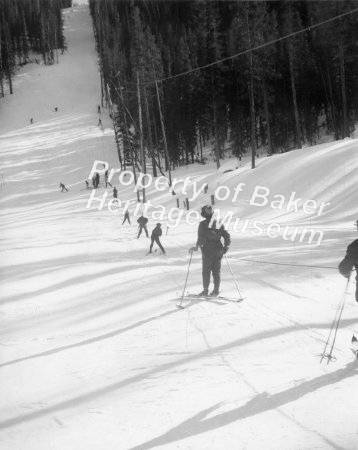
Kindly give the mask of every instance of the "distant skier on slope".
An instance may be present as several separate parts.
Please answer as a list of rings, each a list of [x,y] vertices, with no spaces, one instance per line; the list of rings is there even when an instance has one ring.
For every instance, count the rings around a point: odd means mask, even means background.
[[[145,232],[147,237],[149,237],[147,226],[148,220],[148,218],[144,217],[143,214],[138,218],[137,222],[139,225],[139,227],[137,239],[139,238],[143,230],[143,228]]]
[[[126,212],[125,210],[124,219],[122,223],[122,226],[127,220],[129,224],[131,223],[130,220],[130,218],[128,210]]]
[[[95,175],[95,188],[98,188],[100,180],[100,176],[98,172],[96,172]]]
[[[223,255],[228,251],[230,244],[230,235],[222,225],[218,230],[216,227],[216,221],[214,220],[211,227],[209,226],[213,215],[212,207],[210,205],[202,207],[201,214],[204,220],[200,222],[198,229],[198,237],[196,245],[189,250],[190,252],[197,251],[200,246],[202,254],[202,274],[203,290],[199,295],[207,296],[208,294],[211,272],[213,277],[214,288],[210,295],[215,296],[219,296],[221,262]],[[224,246],[221,241],[222,237],[224,240]]]
[[[64,184],[62,183],[60,183],[60,186],[61,192],[65,192],[64,191],[68,192],[68,190]]]
[[[150,246],[149,253],[152,253],[152,249],[155,241],[164,255],[166,253],[159,239],[162,234],[161,224],[159,223],[157,223],[155,228],[153,230],[151,236],[151,242]]]
[[[347,278],[350,276],[353,267],[355,267],[356,273],[356,292],[355,294],[356,300],[358,303],[358,239],[354,240],[347,248],[346,254],[344,258],[340,263],[338,268],[340,273]]]
[[[113,190],[113,199],[116,199],[118,202],[118,192],[116,187],[114,187]]]
[[[109,186],[113,187],[112,185],[108,180],[108,168],[105,172],[105,186],[107,189],[107,185],[111,185]]]

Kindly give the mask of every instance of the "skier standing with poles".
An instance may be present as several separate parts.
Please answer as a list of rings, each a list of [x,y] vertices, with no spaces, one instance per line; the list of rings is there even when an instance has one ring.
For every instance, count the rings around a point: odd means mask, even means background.
[[[349,277],[354,266],[357,274],[356,279],[356,289],[355,298],[358,303],[358,239],[355,239],[347,248],[346,255],[339,265],[338,269],[339,269],[340,274],[349,279]]]
[[[339,272],[347,279],[347,281],[343,295],[339,305],[338,305],[335,317],[331,327],[330,332],[326,341],[324,349],[321,355],[321,363],[325,357],[328,363],[336,358],[332,354],[334,349],[336,338],[340,323],[348,292],[350,277],[353,266],[358,273],[358,238],[347,247],[346,255],[340,263],[338,267]],[[358,342],[357,337],[353,334],[351,341],[352,346],[352,350],[356,357],[358,357]],[[356,289],[355,298],[358,303],[358,275],[356,277]],[[358,220],[355,224],[357,225]]]
[[[221,262],[223,256],[228,251],[230,244],[230,235],[225,229],[223,225],[218,229],[216,227],[216,221],[211,222],[213,214],[212,207],[209,205],[202,207],[201,214],[204,220],[200,222],[198,230],[198,239],[195,247],[191,247],[190,252],[197,251],[200,246],[202,253],[202,271],[203,291],[198,295],[207,296],[209,288],[211,273],[213,277],[214,288],[210,295],[215,297],[219,295]],[[224,240],[224,246],[221,241],[222,237]]]

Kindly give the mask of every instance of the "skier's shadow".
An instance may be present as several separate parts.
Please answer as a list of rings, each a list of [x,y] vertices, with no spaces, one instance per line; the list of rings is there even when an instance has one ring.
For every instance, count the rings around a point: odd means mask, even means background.
[[[177,298],[172,300],[172,301],[176,301],[178,304],[178,308],[182,307],[182,309],[186,309],[190,307],[204,302],[209,303],[211,303],[219,306],[223,306],[228,303],[223,299],[222,301],[218,301],[213,298],[198,298],[192,297],[188,298],[187,296],[184,296],[184,298],[182,302],[182,297]]]
[[[358,373],[358,361],[353,361],[343,368],[331,373],[325,374],[313,379],[272,395],[264,392],[258,394],[242,406],[216,415],[212,417],[206,418],[210,415],[222,405],[219,403],[201,411],[160,436],[149,441],[129,449],[130,450],[148,450],[158,446],[164,446],[186,438],[208,432],[261,413],[279,408],[286,404],[297,400],[306,395],[316,391],[319,389],[357,375]],[[343,449],[322,436],[320,436],[329,443],[331,447],[337,450]]]

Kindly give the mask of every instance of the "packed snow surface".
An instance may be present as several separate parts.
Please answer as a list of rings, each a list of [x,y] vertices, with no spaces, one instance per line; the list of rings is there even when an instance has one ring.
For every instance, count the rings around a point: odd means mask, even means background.
[[[180,167],[172,177],[189,179],[186,193],[177,185],[176,196],[151,184],[146,193],[154,206],[148,210],[150,232],[158,221],[163,227],[162,241],[168,255],[146,255],[150,241],[143,234],[138,240],[133,185],[123,186],[117,173],[112,177],[121,201],[131,200],[131,224],[122,225],[123,211],[109,202],[113,196],[110,188],[101,211],[97,199],[87,208],[91,192],[84,186],[95,160],[106,161],[110,168],[120,168],[112,125],[106,108],[97,109],[101,101],[98,62],[88,5],[64,10],[67,50],[52,67],[34,63],[21,68],[14,80],[15,93],[0,100],[1,202],[1,229],[0,448],[6,450],[141,450],[154,448],[196,450],[280,450],[327,449],[352,450],[357,448],[357,361],[350,350],[350,339],[357,330],[358,307],[354,300],[354,278],[348,283],[336,270],[348,244],[358,236],[352,223],[358,218],[355,193],[358,182],[358,140],[354,139],[326,143],[270,157],[260,156],[255,170],[250,170],[250,157],[225,159],[218,172],[214,162]],[[225,200],[215,200],[222,213],[233,213],[230,250],[222,262],[222,295],[232,299],[244,296],[244,302],[183,299],[184,310],[179,309],[190,258],[187,250],[196,243],[197,222],[183,219],[175,226],[175,211],[171,221],[152,214],[160,204],[167,213],[188,198],[193,212],[209,202],[215,193]],[[335,314],[344,297],[345,304],[330,363],[320,360]],[[193,254],[185,294],[201,291],[201,258],[199,252]],[[94,195],[100,200],[106,192],[101,174],[101,185]],[[209,190],[192,196],[206,182]],[[60,192],[59,182],[66,184],[68,192]],[[242,220],[234,229],[234,218]],[[310,244],[309,237],[312,230],[316,232]]]

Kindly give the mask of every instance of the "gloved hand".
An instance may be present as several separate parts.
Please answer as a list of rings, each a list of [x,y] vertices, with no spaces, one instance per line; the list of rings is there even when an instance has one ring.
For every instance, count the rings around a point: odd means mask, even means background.
[[[198,247],[196,245],[195,247],[191,247],[189,250],[190,255],[191,254],[195,251],[198,251]]]
[[[223,254],[226,254],[229,249],[229,247],[228,246],[224,246],[223,250]]]

